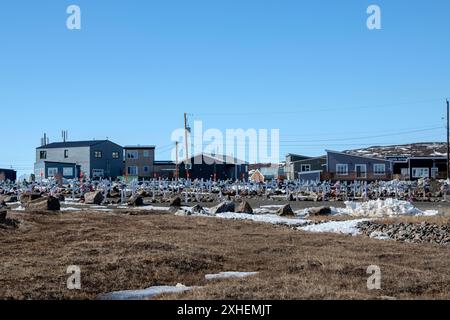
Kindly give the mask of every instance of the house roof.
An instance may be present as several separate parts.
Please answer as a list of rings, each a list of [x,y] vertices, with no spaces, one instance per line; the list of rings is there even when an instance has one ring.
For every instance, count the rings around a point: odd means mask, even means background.
[[[202,154],[198,154],[190,158],[191,163],[199,163],[198,158],[202,156],[202,163],[205,163],[205,157],[213,161],[207,161],[209,162],[219,164],[239,165],[248,164],[246,161],[226,155],[219,155],[219,154],[212,156],[214,155],[204,153]],[[180,163],[183,163],[187,160],[183,159],[185,160],[180,161]]]
[[[350,157],[355,157],[359,158],[370,159],[379,161],[390,162],[390,160],[386,160],[385,158],[377,157],[373,157],[360,155],[345,153],[346,152],[341,152],[330,150],[326,150],[327,154],[330,153],[332,153],[344,155]]]
[[[130,150],[143,149],[155,149],[156,147],[152,145],[127,145],[129,146],[124,146],[124,149]]]
[[[35,149],[45,149],[62,148],[66,148],[87,147],[91,147],[102,143],[109,142],[111,141],[107,140],[91,140],[89,141],[78,141],[58,142],[52,143],[38,147],[38,148]]]

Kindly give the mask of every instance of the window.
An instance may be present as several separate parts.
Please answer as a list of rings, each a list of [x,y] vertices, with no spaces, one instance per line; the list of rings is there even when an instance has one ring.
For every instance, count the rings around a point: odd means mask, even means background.
[[[385,175],[386,173],[386,165],[384,164],[374,164],[374,175]]]
[[[348,175],[348,165],[346,164],[337,164],[336,167],[336,173],[339,175]]]
[[[100,151],[94,151],[94,157],[97,158],[102,158],[102,152]]]
[[[144,173],[147,173],[145,174],[149,173],[149,167],[148,166],[144,166],[143,169]]]
[[[428,178],[429,176],[429,168],[412,168],[412,177],[415,178]]]
[[[115,159],[119,159],[119,152],[112,152],[112,158]]]
[[[307,172],[311,171],[311,165],[309,164],[302,164],[301,167],[300,171],[303,172]]]
[[[47,151],[40,151],[40,159],[46,159],[47,157]]]
[[[127,159],[138,159],[138,151],[134,150],[130,151],[127,151]]]
[[[433,178],[437,178],[439,173],[439,169],[437,167],[433,167],[432,169],[431,167],[431,177]]]
[[[104,175],[104,170],[102,169],[93,169],[92,172],[93,177],[103,177]]]
[[[367,168],[366,164],[356,164],[355,167],[356,178],[367,178]]]
[[[150,156],[150,151],[148,150],[144,150],[143,154],[145,158],[149,158]]]
[[[138,174],[138,168],[135,166],[129,166],[128,168],[127,166],[127,171],[128,175],[137,176]]]
[[[68,177],[72,177],[73,175],[73,168],[69,167],[65,167],[64,169],[63,167],[63,176]]]
[[[53,177],[58,174],[58,168],[48,168],[48,177]]]
[[[69,156],[69,150],[64,150],[64,158],[68,158]]]
[[[409,177],[409,168],[401,168],[401,175],[404,177]]]

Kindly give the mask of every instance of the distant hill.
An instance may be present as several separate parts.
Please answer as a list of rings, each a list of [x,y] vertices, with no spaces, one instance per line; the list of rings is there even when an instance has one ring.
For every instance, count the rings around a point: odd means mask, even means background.
[[[406,144],[402,145],[380,146],[372,146],[372,147],[343,151],[345,153],[363,156],[374,157],[399,156],[414,156],[418,157],[425,156],[447,156],[447,143],[441,142],[422,142],[420,143]]]

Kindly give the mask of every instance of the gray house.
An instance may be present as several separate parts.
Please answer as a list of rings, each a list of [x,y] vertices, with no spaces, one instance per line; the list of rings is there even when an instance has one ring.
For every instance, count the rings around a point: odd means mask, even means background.
[[[392,178],[392,162],[382,158],[378,158],[354,155],[345,153],[327,150],[327,162],[326,171],[322,173],[322,180],[345,181],[362,180],[366,181],[389,180]]]
[[[311,157],[293,154],[288,154],[286,157],[286,164],[285,168],[286,178],[289,180],[300,179],[304,179],[305,175],[309,176],[308,172],[319,172],[323,171],[326,164],[326,156],[316,157]]]
[[[50,162],[62,164],[78,165],[81,171],[81,175],[87,178],[110,178],[114,179],[123,174],[123,147],[108,140],[93,140],[91,141],[81,141],[61,142],[46,144],[36,148],[36,154],[35,173],[36,177],[42,177],[42,168],[46,168],[45,162]],[[48,172],[44,172],[44,176],[48,177]],[[51,168],[54,172],[54,167]]]

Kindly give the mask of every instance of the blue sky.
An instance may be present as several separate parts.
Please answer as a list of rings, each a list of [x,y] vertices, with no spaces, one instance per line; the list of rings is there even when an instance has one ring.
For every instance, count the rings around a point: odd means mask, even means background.
[[[12,0],[0,2],[0,101],[2,121],[0,167],[13,166],[21,171],[32,171],[34,151],[45,131],[53,142],[60,139],[62,129],[68,130],[70,140],[109,139],[120,144],[152,144],[163,147],[157,154],[157,159],[169,159],[170,133],[183,125],[183,112],[189,112],[191,121],[202,120],[205,128],[231,129],[240,128],[279,128],[281,135],[281,153],[322,154],[326,148],[340,150],[371,145],[445,140],[445,97],[450,97],[450,2],[446,0],[424,1],[380,1],[348,0],[344,1],[254,0],[161,0],[121,1],[48,0],[32,1]],[[369,31],[366,27],[366,9],[371,4],[380,5],[382,12],[382,30]],[[71,4],[79,5],[82,12],[82,29],[71,31],[66,28],[66,8]]]

